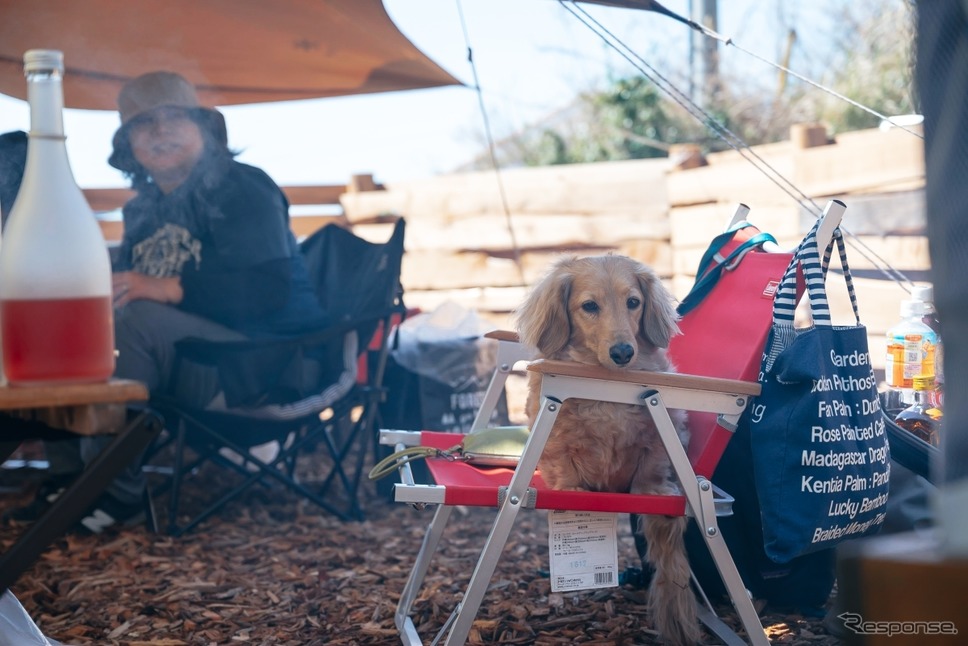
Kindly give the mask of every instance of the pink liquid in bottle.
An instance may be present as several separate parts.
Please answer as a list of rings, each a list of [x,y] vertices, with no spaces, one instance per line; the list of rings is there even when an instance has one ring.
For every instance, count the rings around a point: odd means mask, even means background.
[[[25,300],[21,299],[0,301],[0,323],[2,327],[3,362],[5,374],[11,385],[105,381],[113,374],[114,366],[113,312],[110,296],[68,299]]]

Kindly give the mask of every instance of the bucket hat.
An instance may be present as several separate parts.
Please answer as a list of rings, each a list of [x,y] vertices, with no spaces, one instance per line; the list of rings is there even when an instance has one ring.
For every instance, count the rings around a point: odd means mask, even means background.
[[[179,107],[189,109],[201,108],[194,86],[178,73],[165,71],[157,71],[142,75],[131,80],[122,87],[117,100],[122,125],[129,123],[132,119],[161,107]]]
[[[122,159],[129,156],[130,146],[128,135],[131,125],[141,117],[161,108],[181,108],[186,110],[199,125],[207,130],[216,141],[223,146],[227,146],[227,133],[223,115],[215,109],[203,106],[199,102],[195,87],[181,75],[171,71],[153,71],[134,78],[123,86],[117,99],[118,109],[121,120],[121,126],[116,132],[113,139],[114,151],[109,159],[111,165],[124,171]]]

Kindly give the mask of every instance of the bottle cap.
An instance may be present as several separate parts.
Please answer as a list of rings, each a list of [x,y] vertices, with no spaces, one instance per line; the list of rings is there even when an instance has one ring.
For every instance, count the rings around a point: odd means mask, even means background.
[[[901,318],[917,317],[921,317],[932,312],[929,307],[928,304],[920,300],[902,300],[900,306]]]
[[[920,391],[932,390],[935,384],[935,380],[933,376],[925,375],[918,375],[913,377],[913,389]]]
[[[24,69],[25,73],[44,71],[55,71],[63,73],[64,69],[64,53],[58,50],[36,49],[25,51],[24,58]]]
[[[919,300],[929,304],[933,302],[933,285],[918,285],[911,288],[911,298],[914,300]]]

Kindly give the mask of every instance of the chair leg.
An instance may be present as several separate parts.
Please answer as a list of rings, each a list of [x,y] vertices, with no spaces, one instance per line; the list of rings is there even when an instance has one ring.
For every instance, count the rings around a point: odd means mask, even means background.
[[[369,431],[373,427],[367,423],[366,410],[363,415],[357,422],[349,421],[349,429],[338,438],[339,445],[328,428],[322,428],[322,436],[328,451],[333,460],[333,466],[329,473],[320,485],[320,491],[327,491],[335,478],[338,478],[348,498],[349,505],[347,515],[351,518],[358,520],[363,520],[363,513],[358,501],[358,492],[362,478],[366,456],[370,444]],[[344,462],[354,448],[358,449],[350,476],[344,466]],[[357,447],[357,440],[362,436],[361,444]],[[342,416],[335,423],[346,420]]]
[[[749,642],[755,646],[769,646],[769,642],[763,629],[762,624],[747,590],[737,569],[714,516],[711,521],[697,517],[697,521],[703,520],[703,525],[699,528],[735,609],[746,632]],[[709,495],[711,500],[712,494],[710,490]]]
[[[405,644],[416,645],[422,644],[422,640],[417,632],[410,614],[414,602],[418,595],[429,567],[435,554],[454,507],[446,505],[439,505],[425,534],[414,564],[400,597],[395,615],[395,624],[401,635],[401,639]]]
[[[335,417],[333,422],[321,429],[321,434],[328,451],[334,462],[333,468],[321,484],[321,490],[327,490],[332,483],[333,479],[337,477],[346,490],[350,490],[351,486],[342,466],[343,461],[353,444],[354,436],[352,422],[350,431],[343,433],[340,438],[334,438],[336,425],[345,420],[343,416]],[[338,445],[337,440],[341,440]]]
[[[448,646],[460,645],[465,643],[504,548],[521,506],[521,501],[513,501],[513,497],[508,497],[501,506],[469,583],[463,598],[454,612],[453,624],[444,643]]]
[[[179,535],[177,520],[180,501],[181,482],[184,472],[184,454],[186,443],[186,423],[179,419],[175,442],[173,470],[169,497],[168,514],[166,532],[170,535]]]
[[[365,464],[371,443],[375,448],[378,444],[377,417],[377,406],[375,401],[369,401],[358,423],[359,427],[355,433],[362,437],[358,451],[352,479],[352,487],[349,493],[352,512],[359,520],[363,520],[365,515],[359,503],[359,492],[362,480],[362,476],[365,471]]]
[[[142,495],[142,503],[144,507],[146,517],[145,526],[148,532],[152,533],[156,533],[160,531],[157,515],[153,501],[151,489],[146,485],[145,489]]]
[[[646,407],[651,415],[666,448],[675,473],[704,539],[729,595],[751,643],[757,646],[770,646],[754,607],[720,531],[716,517],[713,486],[706,478],[696,475],[689,462],[684,449],[678,440],[675,429],[661,396],[657,393],[651,393],[646,399]]]
[[[250,474],[246,472],[247,478],[242,484],[228,492],[197,516],[188,524],[178,529],[178,535],[183,534],[208,518],[259,481],[263,475],[267,475],[308,499],[341,520],[349,520],[348,515],[338,509],[309,489],[292,479],[287,477],[285,473],[277,467],[285,458],[288,452],[283,452],[270,463],[266,463],[248,454],[246,460],[257,468],[256,472]],[[211,433],[221,444],[235,451],[241,455],[246,455],[245,448],[237,445],[222,435],[215,433]]]

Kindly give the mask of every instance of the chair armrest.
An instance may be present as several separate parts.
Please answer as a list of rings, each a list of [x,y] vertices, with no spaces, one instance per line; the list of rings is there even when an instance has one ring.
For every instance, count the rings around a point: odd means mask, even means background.
[[[175,362],[168,386],[171,392],[176,392],[183,365],[188,362],[217,368],[219,382],[227,407],[258,407],[266,404],[295,402],[311,394],[317,394],[323,385],[342,379],[352,369],[355,380],[358,355],[368,347],[370,338],[357,339],[356,353],[351,362],[346,353],[345,339],[351,331],[361,336],[370,335],[380,321],[387,321],[396,308],[388,308],[379,312],[369,312],[359,318],[344,318],[324,327],[300,335],[218,342],[199,338],[185,338],[175,344]],[[305,363],[306,358],[315,360],[315,366]]]
[[[296,336],[250,339],[235,341],[216,341],[194,337],[190,337],[176,341],[175,348],[178,358],[212,366],[222,358],[232,355],[257,350],[314,345],[326,342],[344,333],[353,326],[340,324]]]
[[[625,383],[674,387],[692,390],[755,396],[760,394],[760,383],[745,381],[668,372],[656,372],[632,370],[613,370],[597,366],[574,362],[540,359],[529,363],[527,370],[550,376],[556,375]]]
[[[516,332],[508,330],[499,330],[490,331],[484,334],[485,338],[498,340],[499,341],[503,341],[519,343],[520,341],[518,334]]]
[[[176,354],[179,358],[213,366],[221,359],[234,354],[274,348],[283,348],[320,345],[339,337],[354,329],[370,324],[374,324],[396,312],[400,308],[391,308],[386,311],[356,319],[344,319],[335,321],[326,327],[310,331],[299,335],[248,339],[236,341],[216,341],[194,337],[190,337],[179,340],[175,345]],[[360,340],[361,344],[369,340]]]
[[[497,341],[496,366],[480,406],[471,427],[472,432],[482,430],[488,426],[493,412],[505,390],[505,385],[509,375],[517,363],[530,359],[533,355],[532,351],[522,344],[517,333],[509,330],[493,330],[484,334],[484,338]]]

